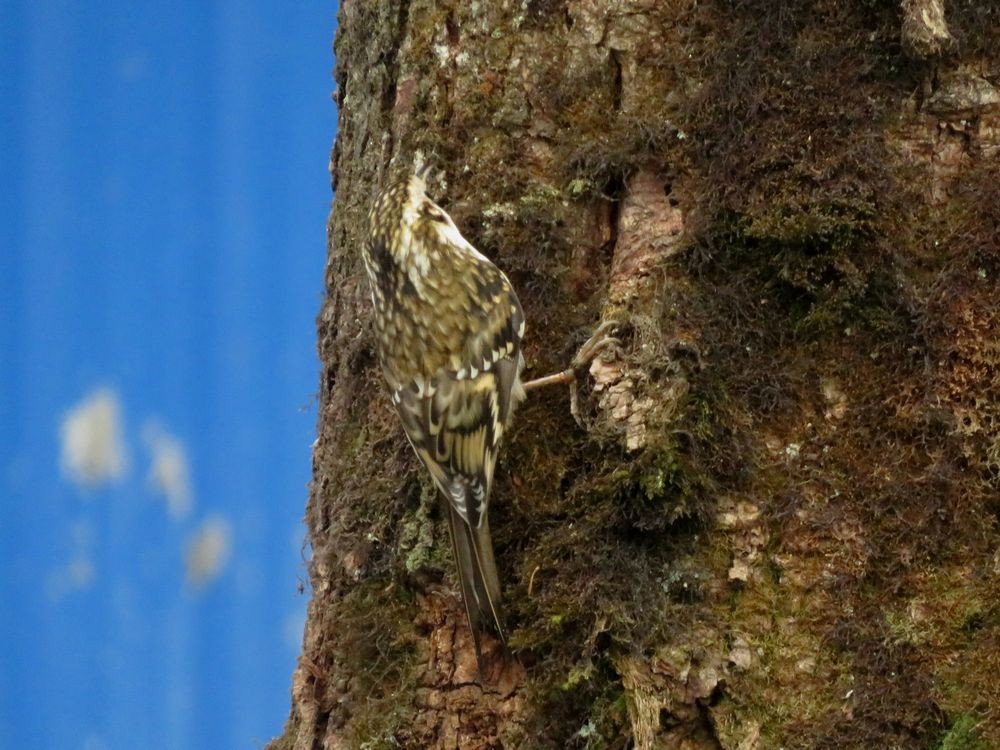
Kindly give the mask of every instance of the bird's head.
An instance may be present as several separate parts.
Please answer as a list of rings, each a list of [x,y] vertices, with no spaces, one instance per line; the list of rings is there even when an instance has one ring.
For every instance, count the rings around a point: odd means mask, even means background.
[[[404,209],[403,221],[419,235],[423,236],[429,233],[433,235],[438,233],[445,227],[454,225],[448,214],[429,197],[426,192],[426,182],[433,172],[433,168],[429,164],[425,164],[410,177],[406,186],[406,203]]]
[[[402,186],[403,203],[400,219],[401,234],[412,241],[404,243],[408,252],[414,254],[410,260],[425,261],[429,266],[437,263],[443,254],[459,251],[474,251],[458,230],[454,222],[447,212],[431,199],[426,193],[426,184],[434,170],[429,164],[418,169]],[[419,259],[420,254],[427,257]]]
[[[410,176],[390,184],[377,199],[372,214],[372,269],[379,267],[385,274],[392,265],[398,269],[405,269],[408,275],[431,276],[441,264],[453,262],[457,257],[482,256],[464,238],[449,215],[426,194],[427,182],[432,173],[432,167],[425,165]]]

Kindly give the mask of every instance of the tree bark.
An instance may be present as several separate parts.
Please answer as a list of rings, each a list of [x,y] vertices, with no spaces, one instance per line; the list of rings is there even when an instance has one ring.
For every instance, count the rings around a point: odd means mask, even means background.
[[[336,197],[328,228],[327,295],[317,322],[322,371],[318,435],[307,515],[313,594],[285,732],[271,748],[856,748],[1000,747],[1000,162],[1000,11],[995,3],[858,0],[497,0],[342,0],[336,45],[339,130],[331,166]],[[526,310],[528,378],[562,369],[596,325],[617,320],[622,345],[595,361],[581,390],[583,428],[572,419],[564,390],[532,393],[507,438],[495,479],[491,522],[518,667],[499,686],[481,687],[456,585],[447,534],[429,481],[407,444],[382,387],[373,347],[369,295],[359,253],[369,204],[387,174],[408,170],[418,152],[446,173],[431,189],[472,242],[510,275]]]

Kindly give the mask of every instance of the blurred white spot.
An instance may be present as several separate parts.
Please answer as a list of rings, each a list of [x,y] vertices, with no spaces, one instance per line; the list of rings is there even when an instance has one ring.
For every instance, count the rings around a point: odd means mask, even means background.
[[[193,506],[193,496],[191,488],[189,466],[184,445],[176,438],[168,433],[154,421],[149,421],[143,426],[142,435],[150,455],[151,464],[147,479],[153,490],[164,496],[169,516],[174,521],[180,520],[188,516]]]
[[[71,528],[71,555],[69,561],[50,570],[45,581],[46,594],[51,601],[57,602],[69,594],[87,589],[96,581],[96,569],[91,553],[95,538],[95,533],[92,525],[86,521],[79,521]]]
[[[95,734],[91,734],[85,738],[82,746],[82,750],[106,750],[108,746],[106,742],[99,736]]]
[[[227,564],[231,550],[231,525],[223,518],[217,516],[206,519],[188,540],[185,558],[188,583],[198,587],[203,586],[219,575]]]
[[[46,581],[46,594],[51,601],[56,602],[62,599],[69,594],[87,589],[96,580],[96,570],[94,564],[88,557],[79,556],[49,572]]]
[[[93,488],[120,478],[126,469],[126,455],[123,441],[121,409],[118,398],[110,388],[96,390],[67,412],[60,427],[61,451],[61,467],[64,474],[81,488]]]

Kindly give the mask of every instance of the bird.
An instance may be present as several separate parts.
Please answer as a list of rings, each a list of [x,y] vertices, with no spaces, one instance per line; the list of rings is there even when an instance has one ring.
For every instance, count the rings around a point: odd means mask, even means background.
[[[432,477],[445,507],[464,605],[473,637],[477,661],[482,668],[482,634],[489,633],[506,648],[506,633],[501,608],[500,585],[489,527],[488,507],[501,440],[510,425],[515,408],[526,397],[521,377],[525,362],[520,348],[526,323],[521,303],[508,277],[462,235],[450,216],[426,194],[426,179],[432,167],[426,165],[411,176],[390,182],[372,204],[362,255],[371,290],[377,353],[390,398],[411,446]]]
[[[580,349],[567,370],[523,383],[525,314],[509,278],[462,235],[450,215],[427,195],[427,178],[433,167],[428,163],[406,178],[391,180],[375,199],[368,214],[368,230],[361,249],[371,291],[376,349],[390,397],[412,448],[430,474],[444,502],[463,600],[481,675],[483,671],[482,635],[491,634],[508,652],[500,588],[489,525],[488,508],[500,444],[516,408],[530,390],[556,384],[570,384],[572,414],[580,423],[575,384],[584,365],[618,340],[607,333],[618,323],[606,320]]]

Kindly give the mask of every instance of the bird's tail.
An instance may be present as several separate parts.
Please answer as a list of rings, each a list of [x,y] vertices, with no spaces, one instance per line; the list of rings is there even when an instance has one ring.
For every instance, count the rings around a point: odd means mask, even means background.
[[[485,632],[492,634],[507,648],[500,607],[500,588],[487,517],[483,516],[479,527],[473,529],[449,503],[445,502],[447,509],[459,579],[475,647],[477,659],[482,669],[481,635]]]

